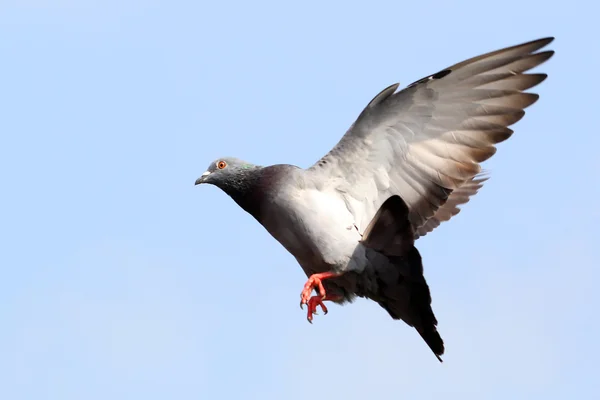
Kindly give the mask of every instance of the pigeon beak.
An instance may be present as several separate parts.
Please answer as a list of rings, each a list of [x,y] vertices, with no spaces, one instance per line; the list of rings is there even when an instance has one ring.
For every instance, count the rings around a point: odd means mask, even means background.
[[[195,181],[195,185],[201,184],[205,182],[206,178],[212,173],[208,171],[206,171]]]

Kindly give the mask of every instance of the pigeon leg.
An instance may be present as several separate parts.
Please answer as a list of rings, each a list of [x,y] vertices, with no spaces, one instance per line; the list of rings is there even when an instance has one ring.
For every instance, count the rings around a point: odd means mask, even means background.
[[[308,300],[307,307],[308,308],[307,317],[308,322],[312,323],[313,314],[317,315],[317,306],[320,306],[325,316],[328,312],[328,308],[322,303],[325,301],[334,301],[342,299],[340,296],[327,295],[323,298],[320,296],[313,296]]]
[[[316,289],[322,300],[326,298],[326,293],[321,280],[332,278],[341,275],[331,272],[326,272],[324,273],[314,274],[310,276],[308,280],[304,286],[303,290],[301,294],[301,299],[300,306],[302,309],[304,304],[308,304],[313,289]]]

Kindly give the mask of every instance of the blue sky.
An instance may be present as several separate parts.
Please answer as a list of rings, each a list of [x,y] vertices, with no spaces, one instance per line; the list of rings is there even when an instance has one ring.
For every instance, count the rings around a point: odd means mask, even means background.
[[[4,0],[0,6],[0,176],[2,184],[0,223],[0,399],[303,399],[316,395],[322,398],[593,399],[600,397],[597,363],[599,355],[598,290],[600,167],[597,104],[599,59],[597,9],[592,2],[401,2],[216,2],[140,0]],[[328,152],[373,96],[394,81],[404,85],[468,57],[552,34],[557,54],[539,69],[551,77],[535,90],[542,96],[515,127],[516,133],[485,166],[493,177],[459,216],[418,242],[447,352],[441,365],[413,329],[392,320],[376,304],[361,300],[347,307],[332,306],[310,326],[297,304],[305,277],[293,258],[258,224],[215,187],[194,187],[193,182],[213,159],[228,154],[261,164],[286,162],[306,167]]]

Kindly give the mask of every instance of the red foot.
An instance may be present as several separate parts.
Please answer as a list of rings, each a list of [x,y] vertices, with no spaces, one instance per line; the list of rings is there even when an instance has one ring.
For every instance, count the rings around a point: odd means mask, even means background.
[[[326,273],[315,274],[311,275],[305,285],[301,294],[301,299],[300,306],[302,309],[304,304],[308,304],[308,314],[307,318],[311,323],[313,313],[316,313],[316,308],[318,304],[321,307],[326,314],[328,309],[323,305],[323,300],[332,300],[335,298],[328,297],[322,283],[322,280],[338,276],[340,275],[332,272],[324,272]],[[319,295],[311,297],[312,290],[316,288]]]
[[[328,296],[328,295],[323,298],[320,296],[313,296],[308,300],[307,307],[308,309],[307,314],[307,318],[308,322],[312,323],[313,315],[317,315],[317,306],[320,306],[325,316],[328,312],[328,308],[322,303],[325,301],[335,301],[341,299],[337,296]]]

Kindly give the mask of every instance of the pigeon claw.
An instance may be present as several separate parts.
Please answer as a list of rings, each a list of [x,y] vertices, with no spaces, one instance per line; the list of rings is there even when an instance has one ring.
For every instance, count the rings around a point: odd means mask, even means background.
[[[317,308],[317,306],[320,306],[325,316],[328,312],[328,311],[327,307],[323,304],[324,299],[320,296],[313,296],[308,300],[307,309],[308,307],[307,314],[307,318],[308,322],[312,324],[313,316],[314,315],[318,315]]]
[[[302,310],[305,303],[308,309],[307,312],[307,318],[310,323],[312,323],[312,318],[313,314],[316,314],[316,309],[317,305],[321,307],[324,313],[327,314],[327,309],[322,302],[325,300],[330,300],[327,296],[325,289],[322,283],[322,280],[338,276],[340,275],[332,272],[324,272],[326,273],[315,274],[311,275],[305,285],[301,293],[300,306]],[[311,296],[313,289],[316,289],[318,296]]]

